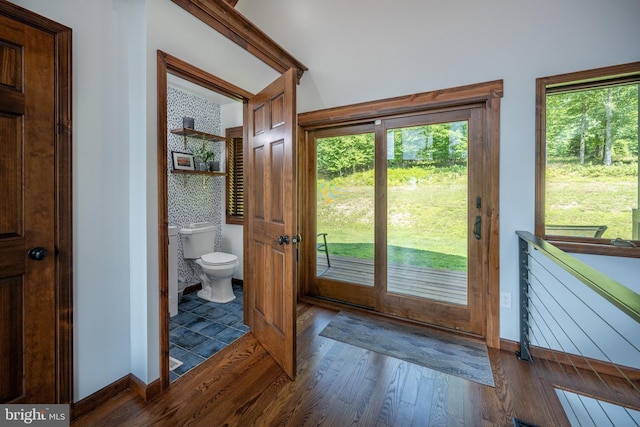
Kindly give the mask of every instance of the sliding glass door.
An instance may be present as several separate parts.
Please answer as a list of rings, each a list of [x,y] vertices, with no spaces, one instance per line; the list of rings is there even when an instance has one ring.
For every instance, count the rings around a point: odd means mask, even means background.
[[[482,226],[482,170],[483,136],[482,115],[479,109],[463,109],[454,111],[393,119],[383,121],[386,161],[383,183],[379,190],[386,194],[385,208],[379,210],[379,222],[385,230],[378,243],[386,248],[379,260],[385,271],[379,282],[375,310],[425,322],[462,330],[480,335],[484,335],[484,311],[483,272],[487,266],[483,263]]]
[[[387,292],[459,305],[467,305],[467,275],[468,163],[468,121],[450,122],[388,129],[386,133],[387,163],[386,179],[387,201],[386,229],[387,273]]]
[[[315,278],[314,293],[328,298],[368,307],[374,306],[375,264],[375,133],[372,125],[358,125],[317,131],[315,135],[315,244]]]
[[[462,330],[481,335],[485,333],[482,320],[484,312],[482,233],[482,166],[483,136],[482,113],[480,109],[467,108],[441,112],[377,120],[373,123],[321,130],[313,133],[314,190],[315,252],[310,260],[314,267],[308,294],[367,308],[378,312]]]

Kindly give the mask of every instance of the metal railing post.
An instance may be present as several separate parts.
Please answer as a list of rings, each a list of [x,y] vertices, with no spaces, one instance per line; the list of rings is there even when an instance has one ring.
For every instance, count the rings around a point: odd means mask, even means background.
[[[519,285],[520,337],[520,350],[515,352],[518,359],[533,363],[529,347],[530,344],[529,335],[529,264],[528,243],[523,239],[519,238]]]

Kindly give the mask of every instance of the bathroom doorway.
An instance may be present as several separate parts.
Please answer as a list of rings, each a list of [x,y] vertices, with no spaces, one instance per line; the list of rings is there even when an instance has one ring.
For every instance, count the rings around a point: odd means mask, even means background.
[[[169,275],[169,371],[170,381],[174,381],[249,331],[243,320],[242,266],[237,267],[233,275],[233,292],[236,298],[228,303],[211,302],[197,295],[202,288],[195,261],[185,259],[179,230],[193,223],[205,222],[215,226],[215,251],[233,255],[242,260],[242,225],[225,224],[226,174],[231,168],[227,167],[227,141],[213,138],[202,138],[200,133],[191,137],[174,133],[186,127],[208,135],[225,135],[228,129],[243,125],[243,103],[173,75],[167,75],[167,122],[168,126],[167,169],[169,245],[176,244],[175,252],[170,250],[169,266],[175,266],[176,275]],[[209,170],[196,174],[174,173],[173,153],[189,153],[199,157],[203,148],[216,156],[209,162],[217,162],[215,168],[219,173]],[[189,117],[187,127],[183,121],[183,117]]]
[[[193,125],[186,126],[196,131],[197,136],[225,135],[227,130],[242,126],[246,102],[253,95],[162,52],[158,52],[158,130],[159,134],[158,155],[160,279],[160,375],[161,389],[166,389],[172,381],[176,380],[250,330],[244,323],[243,256],[243,225],[227,221],[226,209],[227,173],[232,167],[234,156],[228,161],[228,145],[225,140],[189,138],[185,137],[183,117],[193,118]],[[225,304],[206,301],[196,295],[201,285],[192,261],[184,261],[179,229],[197,222],[209,222],[216,226],[215,251],[236,255],[240,263],[233,276],[233,291],[237,298]],[[174,173],[174,153],[192,155],[204,146],[215,153],[220,167],[215,171],[182,171]],[[169,280],[169,270],[175,271],[173,279]],[[175,279],[176,287],[170,284]]]

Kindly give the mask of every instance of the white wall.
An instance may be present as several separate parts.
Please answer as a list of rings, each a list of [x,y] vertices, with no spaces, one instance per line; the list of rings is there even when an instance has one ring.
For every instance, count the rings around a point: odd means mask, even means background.
[[[156,51],[161,49],[251,92],[256,92],[277,77],[277,73],[167,0],[12,0],[16,4],[73,28],[73,215],[74,251],[74,400],[78,401],[130,373],[148,383],[159,377],[157,169]]]
[[[243,228],[241,225],[229,224],[226,223],[226,210],[223,208],[222,217],[222,252],[232,253],[238,256],[241,267],[244,263],[243,238]],[[221,106],[222,125],[222,129],[224,129],[243,125],[243,104],[240,102],[236,102],[227,104]],[[239,267],[234,274],[235,279],[243,280],[243,268]]]
[[[156,122],[156,53],[158,49],[177,57],[249,92],[256,93],[277,78],[279,74],[228,39],[213,30],[170,1],[147,0],[147,85],[148,93],[147,102],[148,110],[147,144],[150,149],[148,173],[155,176],[155,151],[157,135]],[[238,245],[242,238],[242,228],[238,226],[227,226],[223,219],[222,240],[222,250],[236,254],[242,260],[242,244]],[[241,125],[242,111],[240,106],[240,111],[222,110],[223,121],[222,128]],[[148,255],[148,267],[157,274],[158,266],[157,253],[150,251]],[[150,227],[157,227],[157,217],[156,202],[153,212],[149,211],[148,223]],[[148,193],[157,194],[154,181],[147,189]],[[233,277],[242,278],[242,269],[238,269]]]
[[[501,309],[501,337],[518,340],[517,320],[518,252],[516,230],[534,231],[535,101],[535,78],[640,60],[638,45],[640,38],[640,2],[636,0],[560,0],[519,1],[507,0],[426,2],[422,0],[401,0],[393,2],[382,0],[264,0],[258,1],[242,0],[236,5],[238,9],[309,68],[302,79],[298,94],[298,111],[302,112],[498,79],[505,80],[501,112],[500,209],[500,273],[501,291],[513,293],[513,309]],[[639,271],[638,260],[619,264],[631,274]]]
[[[159,48],[254,94],[276,78],[278,74],[168,0],[12,0],[17,4],[73,28],[73,32],[74,376],[76,402],[131,372],[147,383],[159,377],[158,277],[156,52]],[[237,7],[311,69],[303,77],[298,96],[299,112],[496,79],[505,79],[505,95],[502,106],[501,153],[501,289],[515,293],[517,286],[517,241],[514,230],[533,230],[534,152],[534,82],[536,77],[638,60],[640,1],[618,0],[614,6],[606,0],[578,0],[523,2],[506,0],[437,2],[364,0],[313,2],[309,0],[241,0]],[[502,310],[502,337],[515,339],[516,310]]]
[[[74,324],[74,387],[76,400],[90,394],[130,372],[130,316],[129,181],[129,122],[127,40],[126,24],[119,15],[124,5],[117,1],[90,0],[82,1],[61,1],[17,0],[13,2],[73,28],[73,230],[74,260],[73,264]]]

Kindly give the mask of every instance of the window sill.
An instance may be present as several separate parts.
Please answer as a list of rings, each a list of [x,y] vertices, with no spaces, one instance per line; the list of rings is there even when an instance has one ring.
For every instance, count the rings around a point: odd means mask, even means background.
[[[640,246],[640,242],[634,241],[635,244],[639,246],[635,248],[624,247],[620,247],[612,245],[609,240],[603,239],[598,241],[588,242],[577,242],[562,240],[563,241],[555,240],[555,236],[548,236],[544,239],[550,243],[566,252],[610,256],[634,258],[640,258]]]

